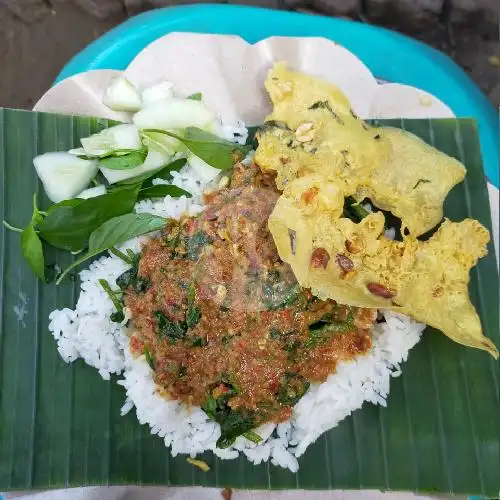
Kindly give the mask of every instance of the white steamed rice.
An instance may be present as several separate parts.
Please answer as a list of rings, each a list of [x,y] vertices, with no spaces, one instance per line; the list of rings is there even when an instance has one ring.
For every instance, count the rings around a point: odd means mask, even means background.
[[[210,449],[222,459],[234,459],[242,452],[254,465],[269,460],[275,465],[297,471],[299,466],[297,460],[318,437],[367,402],[385,406],[391,378],[401,374],[400,363],[406,360],[410,349],[419,341],[424,326],[407,317],[388,311],[381,311],[385,321],[376,325],[373,332],[373,346],[368,355],[359,357],[353,361],[339,363],[337,371],[321,384],[314,384],[294,408],[292,420],[279,424],[265,424],[255,431],[264,439],[258,445],[240,436],[230,448],[222,450],[216,448],[216,442],[220,435],[219,425],[209,419],[200,408],[189,409],[179,402],[166,400],[157,394],[150,367],[143,356],[135,358],[129,352],[125,326],[109,320],[115,308],[97,280],[106,279],[113,287],[117,277],[127,269],[128,265],[111,253],[95,261],[85,270],[80,273],[81,290],[75,309],[54,310],[51,314],[49,328],[57,342],[58,351],[65,362],[72,362],[79,357],[98,370],[103,379],[109,380],[111,374],[123,375],[118,382],[126,390],[126,399],[121,411],[122,416],[134,408],[139,422],[150,426],[151,433],[163,438],[166,446],[170,446],[173,457],[180,453],[194,455]],[[168,196],[158,201],[147,200],[139,202],[135,208],[136,212],[145,212],[167,217],[179,217],[184,211],[194,215],[202,211],[201,197],[203,190],[209,187],[188,164],[179,172],[174,172],[172,183],[192,193],[194,197],[174,199]],[[236,142],[245,142],[247,130],[241,122],[235,127],[221,126],[219,133]],[[140,238],[124,244],[121,249],[129,248],[136,252],[140,250]]]

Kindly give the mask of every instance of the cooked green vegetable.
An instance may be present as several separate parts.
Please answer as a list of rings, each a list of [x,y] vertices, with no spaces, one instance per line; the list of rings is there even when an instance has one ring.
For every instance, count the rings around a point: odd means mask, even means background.
[[[109,250],[110,252],[118,257],[126,263],[130,265],[134,265],[134,256],[127,255],[122,252],[116,248],[112,246]]]
[[[221,435],[216,444],[218,448],[226,448],[234,443],[238,436],[244,435],[255,427],[255,416],[251,411],[243,409],[233,410],[228,403],[231,398],[238,394],[237,388],[231,383],[221,381],[226,390],[218,397],[214,399],[213,390],[221,384],[214,384],[207,393],[205,403],[202,408],[208,416],[217,422],[221,428]],[[248,439],[254,440],[261,437],[254,433],[250,433]],[[228,378],[222,377],[226,380]]]
[[[310,385],[310,384],[305,378],[298,374],[294,373],[286,373],[280,383],[277,395],[277,399],[281,404],[290,405],[295,405],[307,391]]]
[[[118,298],[116,294],[112,289],[107,280],[103,279],[99,279],[98,281],[101,286],[104,290],[112,302],[115,307],[117,311],[113,313],[110,317],[112,321],[119,323],[123,321],[125,317],[123,311],[123,305],[122,300]]]
[[[308,338],[305,344],[305,348],[312,348],[317,346],[326,342],[335,335],[349,332],[355,328],[354,323],[354,315],[351,309],[347,317],[344,321],[320,321],[310,326],[308,333]]]
[[[199,321],[201,316],[201,313],[199,307],[197,307],[195,302],[196,298],[196,290],[194,281],[192,281],[189,286],[188,293],[188,298],[187,296],[188,303],[186,313],[186,323],[188,328],[194,328]]]
[[[152,315],[156,318],[157,324],[157,334],[159,338],[164,339],[168,339],[171,344],[173,344],[178,340],[183,339],[186,335],[187,327],[185,322],[179,322],[170,320],[163,312],[159,311],[154,311]]]
[[[282,289],[283,285],[280,281],[274,283],[264,283],[263,286],[264,304],[267,310],[275,310],[288,307],[292,305],[297,300],[301,293],[301,286],[297,283],[285,291]]]
[[[165,223],[165,219],[148,214],[141,214],[129,213],[109,220],[104,223],[91,234],[87,253],[82,257],[77,260],[64,271],[56,282],[59,284],[68,272],[86,260],[110,248],[123,243],[132,238],[154,231],[161,229]]]
[[[153,371],[155,370],[155,360],[153,356],[149,350],[145,345],[143,350],[145,357],[146,360],[148,364]]]
[[[212,239],[205,232],[201,231],[197,231],[193,236],[189,238],[186,244],[187,253],[189,260],[198,260],[201,252],[206,245],[212,243]]]
[[[260,436],[255,432],[251,430],[244,432],[242,435],[249,440],[257,444],[261,442],[262,440],[261,436]]]

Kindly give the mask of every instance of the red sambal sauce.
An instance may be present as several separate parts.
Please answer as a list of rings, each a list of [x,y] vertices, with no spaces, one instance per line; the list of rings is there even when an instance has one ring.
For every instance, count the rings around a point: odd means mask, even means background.
[[[263,173],[254,165],[236,164],[230,187],[206,196],[206,210],[198,216],[169,221],[161,236],[150,240],[143,249],[135,281],[126,291],[125,302],[132,314],[130,347],[139,354],[145,353],[154,373],[154,379],[167,397],[203,407],[209,414],[219,416],[238,410],[252,421],[245,428],[252,428],[266,421],[280,422],[290,417],[292,407],[306,391],[310,383],[324,381],[335,369],[337,362],[365,353],[371,346],[371,328],[375,318],[375,311],[338,305],[333,301],[321,301],[299,286],[290,267],[281,261],[266,223],[279,195],[272,176]]]

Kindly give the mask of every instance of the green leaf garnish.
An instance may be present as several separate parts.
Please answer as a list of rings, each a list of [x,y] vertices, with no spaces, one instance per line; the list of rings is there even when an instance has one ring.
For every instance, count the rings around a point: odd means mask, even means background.
[[[221,138],[214,134],[195,127],[187,127],[183,136],[168,131],[156,129],[148,129],[144,132],[150,132],[161,133],[174,138],[183,143],[192,153],[212,167],[222,170],[228,170],[232,168],[235,162],[234,153],[238,154],[241,158],[249,151],[250,147],[233,143]]]
[[[123,243],[132,238],[154,231],[161,229],[165,223],[164,218],[148,214],[142,214],[128,213],[108,220],[95,230],[92,233],[89,240],[89,247],[87,253],[67,268],[56,281],[58,285],[69,271],[90,258],[110,248]]]
[[[162,184],[158,184],[142,189],[139,192],[138,196],[137,201],[140,201],[146,199],[165,197],[165,196],[169,195],[174,198],[178,198],[184,196],[188,198],[192,197],[191,193],[188,192],[183,189],[173,185]]]
[[[134,168],[143,164],[146,158],[148,149],[144,148],[127,154],[109,156],[100,160],[100,166],[106,168],[113,170],[125,170]]]
[[[121,190],[85,200],[66,200],[50,207],[47,212],[47,216],[39,226],[39,236],[54,247],[72,251],[78,251],[87,247],[91,233],[108,220],[132,212],[141,186],[137,184]]]

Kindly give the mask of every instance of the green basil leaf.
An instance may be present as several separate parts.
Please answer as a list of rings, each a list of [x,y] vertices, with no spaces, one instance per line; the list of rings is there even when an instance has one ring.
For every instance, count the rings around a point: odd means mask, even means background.
[[[222,170],[228,170],[232,168],[234,164],[233,153],[238,153],[242,156],[249,152],[250,147],[232,143],[211,133],[195,127],[187,127],[184,136],[180,136],[174,133],[163,130],[155,129],[146,129],[145,132],[151,132],[162,133],[178,140],[184,144],[192,153],[213,167]]]
[[[85,200],[67,200],[55,205],[47,212],[47,216],[39,225],[39,236],[53,246],[64,250],[77,251],[87,247],[91,233],[109,219],[132,212],[140,187],[140,183],[121,190]]]
[[[21,244],[23,255],[27,261],[30,267],[33,271],[41,280],[45,282],[44,254],[43,253],[42,243],[34,228],[32,222],[21,232]]]
[[[188,192],[183,189],[173,185],[161,184],[157,184],[143,189],[139,192],[137,200],[140,201],[145,199],[165,197],[165,196],[169,195],[174,198],[178,198],[185,195],[188,199],[192,197],[191,193]]]
[[[202,99],[202,93],[200,92],[196,92],[198,93],[194,93],[187,97],[187,99],[199,101],[203,100]]]
[[[123,186],[127,186],[133,184],[142,183],[142,188],[148,187],[152,185],[152,179],[161,178],[167,180],[171,180],[171,172],[181,170],[186,163],[186,158],[180,158],[170,163],[155,170],[146,172],[137,176],[121,181],[115,184],[112,189],[122,188]]]
[[[106,168],[113,170],[125,170],[133,168],[143,164],[146,158],[147,154],[147,150],[141,149],[127,154],[119,155],[109,156],[100,160],[100,166]]]
[[[51,205],[46,211],[48,215],[60,207],[64,207],[66,206],[70,207],[74,207],[78,205],[84,201],[84,200],[79,198],[76,198],[72,199],[64,200],[56,204]]]
[[[64,271],[55,283],[59,284],[69,271],[85,261],[110,248],[121,244],[131,239],[153,231],[160,230],[165,224],[165,219],[160,217],[149,214],[142,214],[128,213],[108,220],[92,232],[89,241],[89,247],[87,253],[76,261]]]

